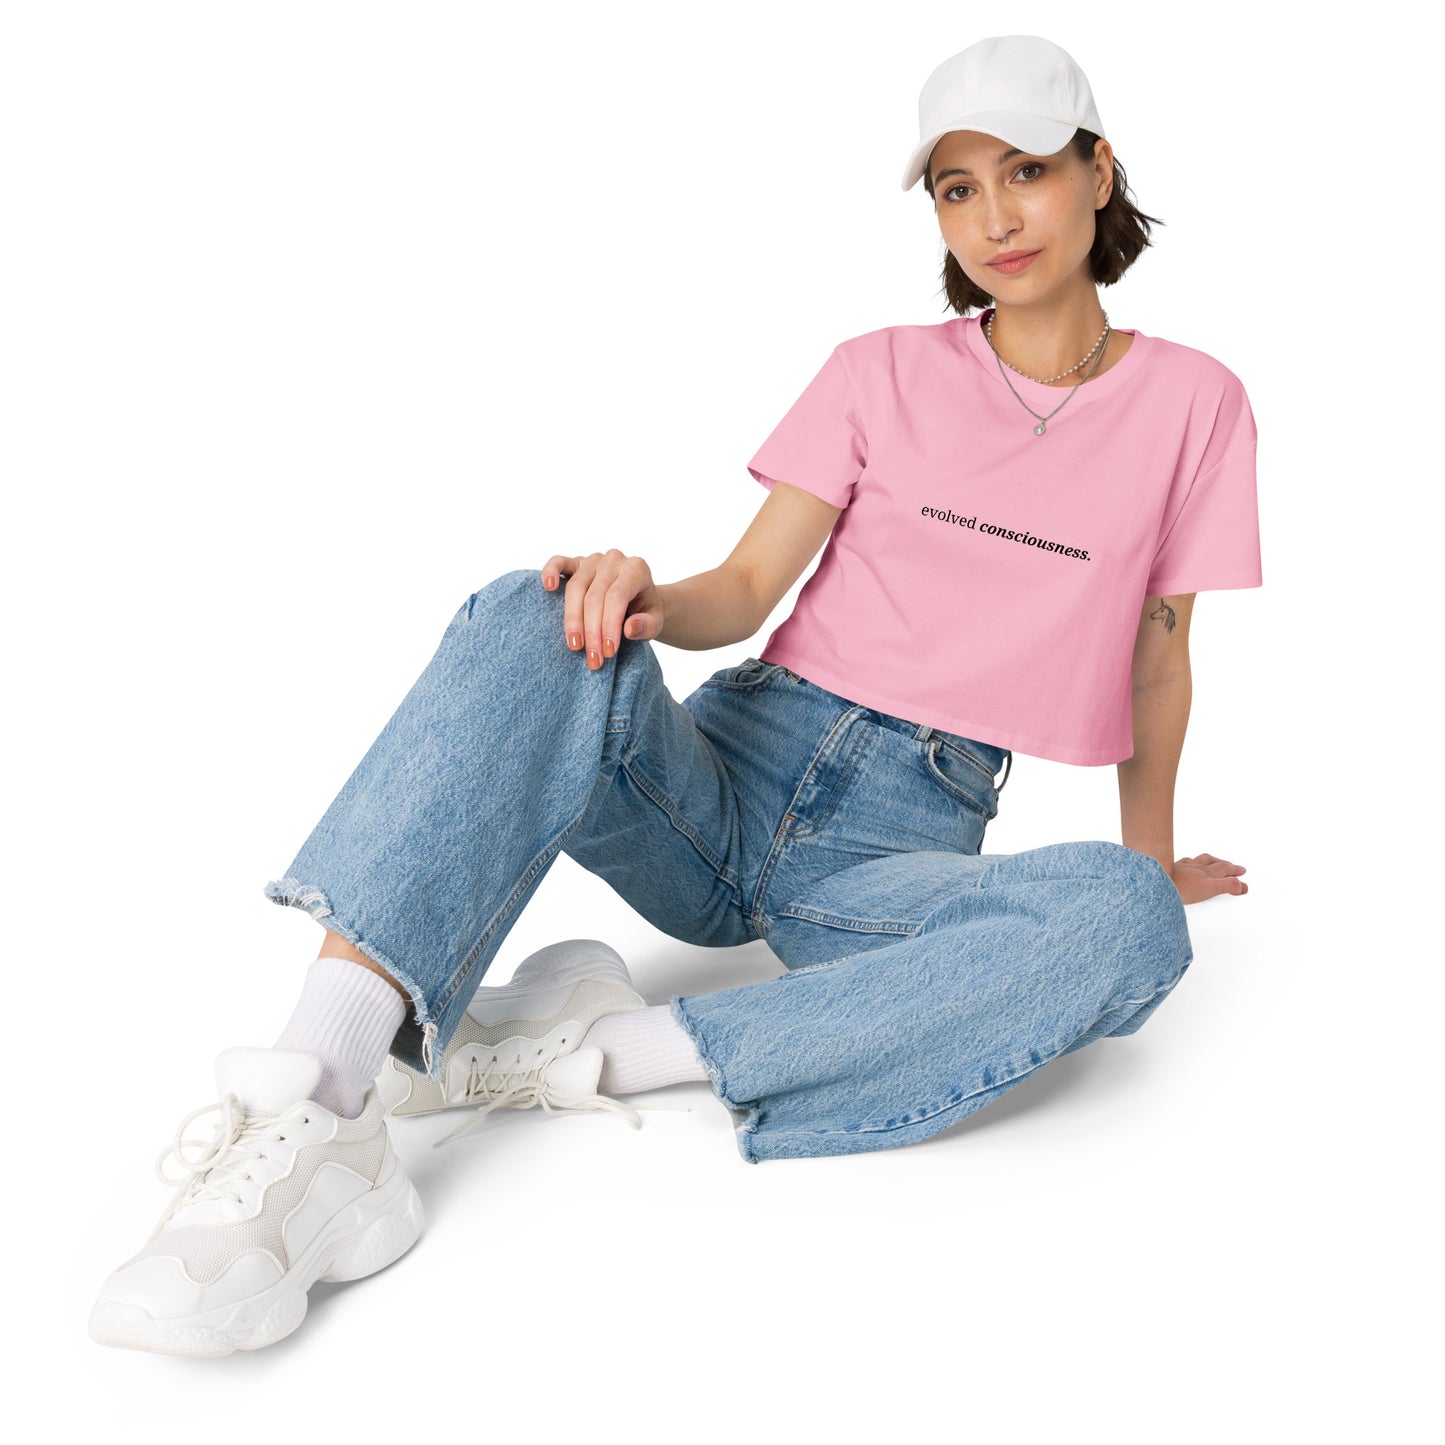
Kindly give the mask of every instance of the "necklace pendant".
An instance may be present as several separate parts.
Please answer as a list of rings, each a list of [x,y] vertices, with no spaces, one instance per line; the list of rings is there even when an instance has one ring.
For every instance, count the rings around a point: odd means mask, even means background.
[[[1045,423],[1041,421],[1034,429],[1034,434],[1040,436],[1045,433]]]

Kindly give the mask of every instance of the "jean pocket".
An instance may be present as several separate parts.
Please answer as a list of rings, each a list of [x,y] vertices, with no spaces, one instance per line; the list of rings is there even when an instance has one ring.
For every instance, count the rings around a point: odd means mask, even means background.
[[[781,664],[764,662],[754,657],[749,657],[739,664],[720,669],[701,683],[703,687],[725,688],[735,690],[749,690],[763,686],[776,678],[782,670]]]
[[[974,810],[986,820],[992,820],[997,814],[999,801],[992,774],[984,761],[965,748],[934,733],[919,745],[919,754],[925,773],[951,798]]]

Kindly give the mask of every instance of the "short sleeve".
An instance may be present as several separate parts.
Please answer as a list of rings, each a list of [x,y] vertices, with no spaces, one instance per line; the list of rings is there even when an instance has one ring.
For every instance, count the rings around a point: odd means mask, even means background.
[[[1145,590],[1147,597],[1260,586],[1262,581],[1256,474],[1257,431],[1251,408],[1242,384],[1231,374],[1199,467],[1182,501],[1167,508]]]
[[[836,347],[826,362],[747,465],[752,477],[770,490],[779,481],[813,493],[834,506],[846,509],[851,499],[853,487],[866,464],[865,442],[858,416],[853,384],[840,350]]]

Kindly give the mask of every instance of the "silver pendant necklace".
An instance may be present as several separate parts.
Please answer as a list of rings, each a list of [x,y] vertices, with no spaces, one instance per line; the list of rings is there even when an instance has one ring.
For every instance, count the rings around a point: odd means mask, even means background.
[[[1048,379],[1049,382],[1060,380],[1088,362],[1088,369],[1081,381],[1069,389],[1069,394],[1052,412],[1042,417],[1033,411],[1018,393],[1004,371],[1004,365],[1033,381],[1039,380],[1004,362],[992,342],[992,325],[997,310],[993,308],[984,329],[989,344],[999,364],[1000,373],[1019,402],[1039,422],[1032,430],[1037,437],[1045,434],[1047,421],[1057,414],[1072,396],[1074,391],[1088,380],[1104,353],[1111,330],[1106,311],[1104,328],[1090,353],[1073,367],[1053,378]]]

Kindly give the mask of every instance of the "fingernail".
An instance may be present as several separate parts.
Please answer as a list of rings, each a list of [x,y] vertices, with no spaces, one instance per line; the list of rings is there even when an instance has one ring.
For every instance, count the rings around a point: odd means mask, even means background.
[[[614,639],[608,638],[604,640],[603,648],[605,656],[610,657],[615,653],[617,645]]]
[[[600,666],[601,659],[595,649],[588,649],[588,656],[589,666]]]
[[[568,644],[571,649],[576,650],[581,647],[582,641],[580,634],[571,631],[568,635]]]

